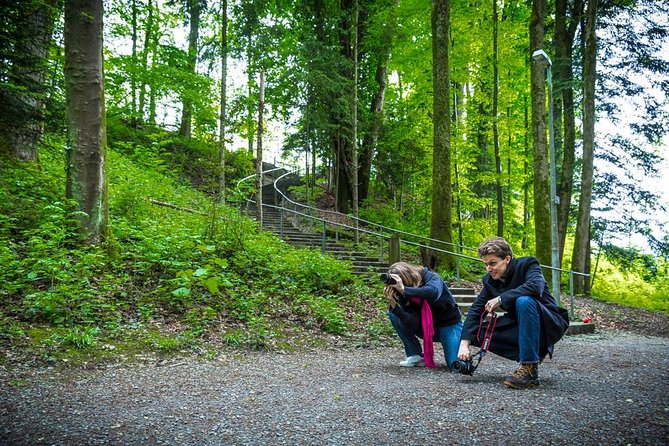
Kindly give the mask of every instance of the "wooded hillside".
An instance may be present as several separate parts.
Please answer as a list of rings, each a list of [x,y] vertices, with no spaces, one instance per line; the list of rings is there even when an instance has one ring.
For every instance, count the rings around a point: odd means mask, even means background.
[[[194,284],[216,296],[223,280],[175,262],[191,263],[193,259],[168,260],[168,228],[156,229],[154,241],[166,250],[132,251],[152,229],[142,224],[156,218],[143,201],[153,198],[200,209],[210,216],[234,214],[238,202],[237,181],[262,169],[263,156],[278,140],[284,163],[299,169],[303,185],[294,189],[295,198],[432,239],[439,271],[447,275],[455,266],[454,254],[495,234],[506,237],[518,253],[536,255],[541,263],[590,275],[576,277],[576,292],[633,302],[641,289],[649,301],[642,305],[667,311],[669,237],[666,230],[666,204],[647,187],[657,176],[667,135],[669,84],[669,3],[650,0],[534,0],[516,3],[449,0],[276,0],[131,0],[25,0],[0,4],[0,149],[2,153],[2,218],[3,300],[24,304],[49,320],[67,316],[68,306],[54,303],[76,279],[65,270],[79,264],[85,277],[109,277],[139,261],[141,277],[188,283],[167,290],[174,298]],[[191,247],[225,270],[235,252],[216,243],[248,247],[238,233],[245,223],[223,223],[223,236],[212,220],[184,225],[200,237]],[[324,325],[342,316],[329,303],[304,297]],[[314,271],[316,286],[309,292],[342,295]],[[626,243],[632,233],[644,237],[653,252],[644,252]],[[96,284],[76,285],[83,300],[95,294]],[[248,272],[238,263],[233,268],[243,283]],[[231,309],[206,304],[218,314]],[[183,195],[172,191],[186,186],[194,188]],[[566,288],[568,279],[564,274],[557,278]]]

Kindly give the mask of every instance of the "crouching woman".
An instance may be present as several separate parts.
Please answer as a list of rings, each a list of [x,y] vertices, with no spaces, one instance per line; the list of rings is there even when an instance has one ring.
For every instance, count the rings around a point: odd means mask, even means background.
[[[389,317],[392,324],[404,346],[406,357],[399,365],[405,367],[427,366],[431,368],[435,368],[433,342],[441,342],[448,369],[457,358],[462,328],[461,313],[449,288],[438,274],[425,267],[399,262],[389,268],[384,294],[389,304]],[[419,339],[423,339],[424,348],[422,348]]]

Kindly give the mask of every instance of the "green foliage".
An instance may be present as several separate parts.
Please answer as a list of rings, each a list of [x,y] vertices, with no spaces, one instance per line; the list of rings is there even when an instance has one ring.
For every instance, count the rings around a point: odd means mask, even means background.
[[[61,343],[67,347],[69,346],[81,349],[92,347],[96,345],[98,341],[98,337],[100,333],[100,329],[97,327],[84,327],[82,328],[75,326],[67,332],[64,336],[54,335],[53,339]]]
[[[0,172],[0,242],[1,278],[0,337],[16,346],[29,342],[49,360],[59,351],[88,349],[111,339],[123,339],[139,328],[150,330],[142,346],[164,352],[177,352],[220,330],[226,343],[257,350],[279,342],[278,325],[298,325],[305,329],[345,335],[351,328],[349,315],[363,310],[369,290],[352,276],[349,265],[314,250],[295,250],[271,234],[258,231],[255,222],[239,215],[237,210],[220,205],[216,207],[216,231],[211,231],[211,199],[173,178],[162,143],[168,135],[156,133],[158,144],[147,150],[142,138],[115,144],[108,154],[110,211],[117,257],[109,257],[105,246],[81,246],[73,229],[74,206],[62,197],[63,157],[49,148],[43,150],[41,170],[30,165],[1,163]],[[180,327],[175,334],[161,334],[150,328],[158,321]],[[153,204],[148,198],[196,211],[186,212]],[[39,325],[51,333],[34,340],[32,327]],[[239,156],[240,166],[249,161],[247,156]]]
[[[666,273],[652,282],[647,281],[633,272],[625,271],[604,261],[605,265],[601,266],[592,288],[593,296],[600,299],[625,305],[669,314],[669,277]]]

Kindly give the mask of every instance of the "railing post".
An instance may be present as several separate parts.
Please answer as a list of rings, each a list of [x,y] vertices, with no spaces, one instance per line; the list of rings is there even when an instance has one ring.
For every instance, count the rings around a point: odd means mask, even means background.
[[[400,240],[398,236],[394,236],[389,239],[389,264],[393,264],[400,261]]]
[[[326,246],[326,224],[325,220],[323,220],[322,225],[323,230],[322,233],[322,252],[325,252]]]
[[[383,238],[380,234],[379,239],[379,245],[380,251],[379,260],[382,261],[383,261]]]
[[[558,269],[552,269],[552,273],[551,277],[554,278],[556,274],[558,278],[557,280],[553,279],[552,278],[553,284],[553,292],[557,294],[555,296],[558,307],[560,304],[561,296],[560,287],[560,283],[561,271]],[[556,283],[557,281],[557,286],[555,285]]]
[[[284,209],[282,206],[280,209],[280,238],[283,239],[284,239]]]
[[[570,307],[570,313],[571,320],[575,320],[574,309],[574,281],[573,272],[571,269],[569,272],[569,285]]]

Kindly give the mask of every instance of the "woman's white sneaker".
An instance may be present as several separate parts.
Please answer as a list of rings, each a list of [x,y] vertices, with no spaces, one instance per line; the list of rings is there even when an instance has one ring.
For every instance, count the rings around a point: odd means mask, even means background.
[[[413,355],[408,357],[404,360],[399,363],[400,366],[405,367],[421,367],[425,366],[424,359],[419,355]]]

